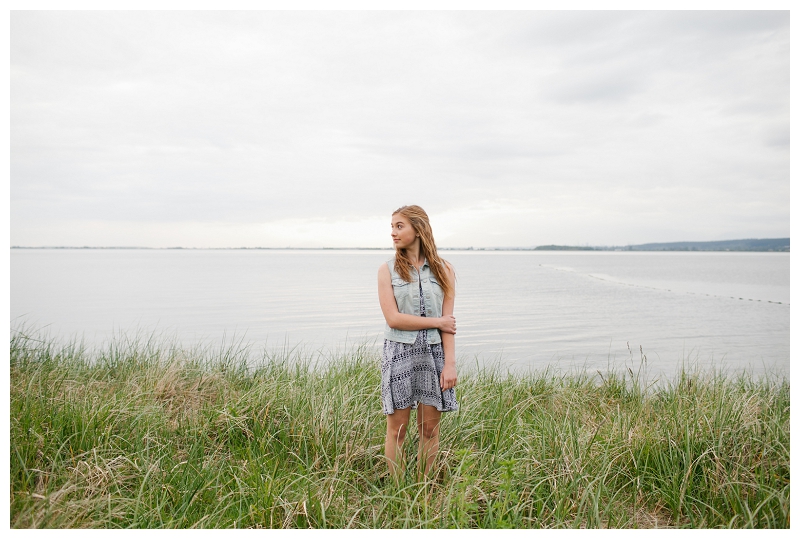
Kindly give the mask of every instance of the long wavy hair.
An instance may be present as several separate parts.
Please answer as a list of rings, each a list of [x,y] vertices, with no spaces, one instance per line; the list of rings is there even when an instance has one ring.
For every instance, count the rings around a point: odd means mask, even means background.
[[[392,215],[399,214],[408,219],[412,227],[419,236],[420,240],[420,251],[443,290],[445,297],[452,297],[454,293],[454,285],[451,281],[443,259],[439,257],[427,213],[420,207],[416,205],[400,206]],[[397,248],[394,266],[397,273],[407,282],[411,282],[411,268],[413,264],[405,249]]]

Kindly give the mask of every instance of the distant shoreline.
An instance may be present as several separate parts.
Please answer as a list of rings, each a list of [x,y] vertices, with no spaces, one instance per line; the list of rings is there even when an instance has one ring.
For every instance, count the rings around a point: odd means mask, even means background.
[[[728,252],[790,252],[790,238],[773,238],[769,239],[751,239],[697,242],[652,243],[635,245],[619,246],[588,246],[546,245],[531,247],[440,247],[439,249],[445,251],[465,250],[472,251],[685,251]],[[350,250],[391,251],[392,247],[281,247],[178,247],[108,246],[15,246],[10,249],[79,249],[130,250],[134,249],[147,250],[307,250]]]
[[[769,252],[790,252],[790,238],[772,238],[770,239],[748,239],[700,242],[685,242],[651,243],[625,246],[621,247],[597,247],[552,245],[538,246],[533,250],[559,251],[563,250],[576,251],[719,251],[723,252],[730,251]]]

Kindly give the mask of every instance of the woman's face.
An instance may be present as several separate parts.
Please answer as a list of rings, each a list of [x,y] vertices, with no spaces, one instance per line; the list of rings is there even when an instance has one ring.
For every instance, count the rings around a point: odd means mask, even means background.
[[[392,217],[392,230],[391,234],[395,249],[402,249],[407,248],[413,244],[417,239],[416,233],[407,218],[400,214],[394,214]]]

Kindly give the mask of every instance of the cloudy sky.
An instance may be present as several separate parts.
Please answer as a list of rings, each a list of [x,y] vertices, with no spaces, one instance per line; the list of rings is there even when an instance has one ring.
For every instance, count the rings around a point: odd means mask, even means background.
[[[90,12],[15,12],[11,13],[11,245],[239,247],[389,246],[390,213],[403,204],[419,204],[429,212],[439,246],[621,245],[650,242],[779,237],[789,236],[789,12],[711,12],[420,12]]]

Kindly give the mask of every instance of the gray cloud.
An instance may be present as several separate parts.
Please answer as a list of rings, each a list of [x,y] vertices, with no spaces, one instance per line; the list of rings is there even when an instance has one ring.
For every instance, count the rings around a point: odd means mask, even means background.
[[[529,238],[514,231],[556,206],[569,207],[578,224],[566,226],[560,213],[550,215],[552,230],[573,230],[560,241],[585,243],[588,232],[600,243],[710,239],[741,231],[741,222],[768,235],[788,235],[788,12],[13,12],[11,18],[11,191],[12,243],[48,244],[74,228],[76,239],[86,232],[81,222],[134,225],[168,223],[269,223],[290,219],[370,219],[411,200],[422,201],[433,214],[460,216],[488,204],[520,220],[507,228],[488,214],[470,244],[503,238],[502,244],[557,242],[552,236]],[[625,231],[628,217],[649,208],[639,221],[652,217],[656,205],[662,222]],[[669,223],[668,215],[680,216],[681,227]]]

